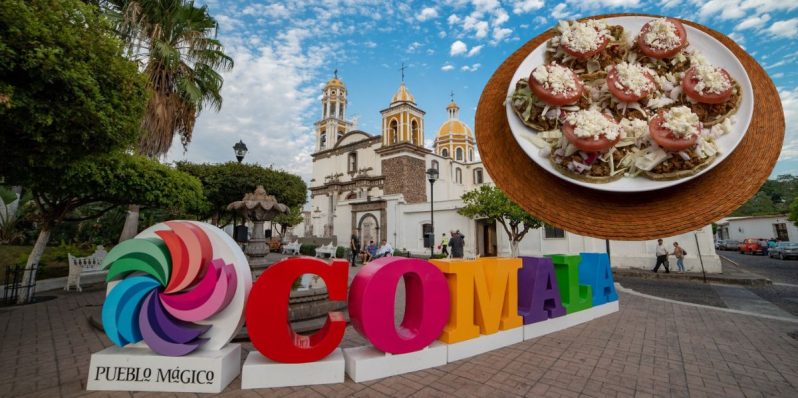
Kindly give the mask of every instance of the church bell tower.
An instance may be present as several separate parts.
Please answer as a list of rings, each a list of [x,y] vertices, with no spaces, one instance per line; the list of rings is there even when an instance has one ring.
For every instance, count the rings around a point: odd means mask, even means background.
[[[347,100],[347,91],[345,86],[342,81],[338,77],[336,69],[333,78],[328,81],[323,89],[322,104],[322,112],[321,119],[314,124],[316,135],[316,152],[322,151],[333,148],[341,138],[345,134],[351,130],[353,126],[351,121],[345,119]]]

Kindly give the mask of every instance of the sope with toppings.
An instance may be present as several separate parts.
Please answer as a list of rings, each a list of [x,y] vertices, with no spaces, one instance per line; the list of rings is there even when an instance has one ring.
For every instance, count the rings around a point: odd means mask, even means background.
[[[687,44],[687,38],[686,31],[682,23],[676,19],[668,18],[658,18],[648,22],[642,27],[637,39],[637,43],[640,50],[643,54],[651,58],[660,59],[672,57],[681,51]]]
[[[539,66],[533,70],[529,78],[529,85],[532,92],[537,98],[550,105],[557,106],[574,104],[578,101],[583,91],[583,84],[580,78],[569,68],[555,64]]]

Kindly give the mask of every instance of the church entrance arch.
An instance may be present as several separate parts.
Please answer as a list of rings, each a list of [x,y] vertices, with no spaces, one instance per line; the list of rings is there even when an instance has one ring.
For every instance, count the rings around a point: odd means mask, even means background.
[[[379,246],[380,226],[378,219],[372,213],[367,213],[361,217],[358,224],[358,228],[360,235],[361,244],[365,247],[373,240]]]

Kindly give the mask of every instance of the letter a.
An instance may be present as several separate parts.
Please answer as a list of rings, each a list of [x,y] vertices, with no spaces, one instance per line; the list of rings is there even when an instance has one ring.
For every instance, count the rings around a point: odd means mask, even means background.
[[[566,315],[566,310],[562,303],[552,261],[548,258],[530,257],[521,257],[523,266],[518,272],[518,302],[519,314],[523,317],[524,325]]]
[[[579,284],[590,285],[592,288],[592,300],[594,306],[604,304],[611,301],[618,301],[618,296],[614,286],[614,282],[609,260],[607,253],[581,253],[580,255],[582,260],[579,266]]]

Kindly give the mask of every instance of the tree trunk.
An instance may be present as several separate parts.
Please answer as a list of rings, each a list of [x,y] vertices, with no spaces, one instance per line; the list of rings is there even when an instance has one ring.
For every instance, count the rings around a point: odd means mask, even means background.
[[[45,250],[50,237],[50,228],[48,225],[44,224],[32,250],[28,257],[24,274],[22,280],[22,286],[30,286],[36,284],[36,270],[32,269],[34,265],[38,265],[44,251]],[[32,298],[33,289],[26,289],[24,290],[20,290],[17,302],[19,304],[29,303]]]
[[[513,239],[510,240],[511,257],[514,258],[518,257],[519,250],[518,245],[519,247],[519,242]]]
[[[134,205],[129,205],[127,214],[124,226],[119,239],[120,243],[124,241],[134,237],[138,233],[138,229],[140,206],[132,204]]]

